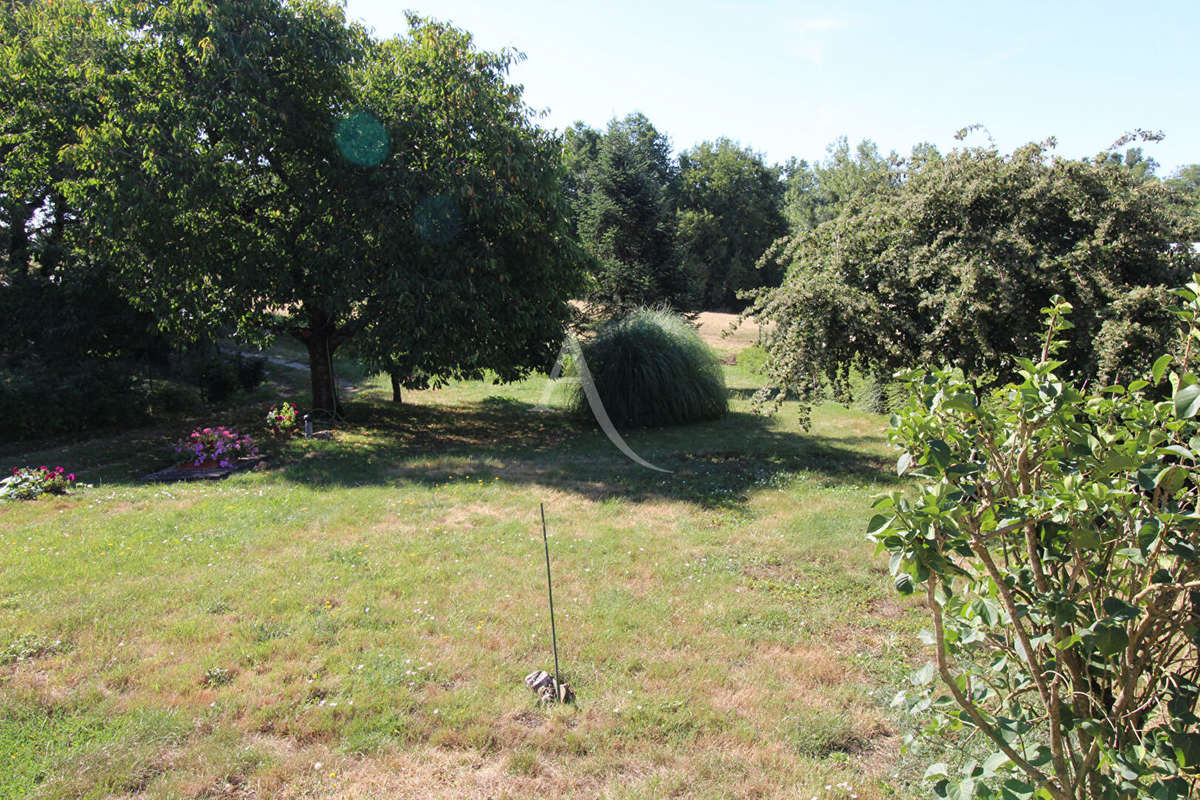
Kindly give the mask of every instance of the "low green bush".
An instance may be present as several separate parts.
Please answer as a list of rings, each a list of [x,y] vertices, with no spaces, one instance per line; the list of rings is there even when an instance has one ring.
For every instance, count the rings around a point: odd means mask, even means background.
[[[195,412],[203,406],[203,400],[200,390],[196,387],[176,380],[154,379],[146,382],[144,389],[144,396],[148,412],[152,415],[158,415]]]
[[[582,379],[584,366],[609,417],[617,427],[657,427],[716,419],[728,413],[728,396],[721,365],[717,356],[699,337],[696,331],[683,317],[666,310],[640,309],[623,318],[602,325],[594,337],[581,345],[584,365],[576,365],[576,372]],[[593,412],[581,385],[571,394],[570,407],[578,414],[590,418]]]
[[[239,387],[237,368],[227,360],[213,358],[201,365],[198,376],[200,391],[205,400],[212,403],[221,403],[229,399]]]
[[[19,368],[0,369],[0,441],[30,439],[103,427],[134,424],[143,421],[148,416],[144,397],[136,390],[136,379],[128,365],[118,362],[81,361],[68,369],[29,361]]]
[[[250,357],[239,354],[235,360],[235,367],[238,385],[244,391],[252,391],[257,388],[263,383],[266,373],[266,359],[259,357]]]

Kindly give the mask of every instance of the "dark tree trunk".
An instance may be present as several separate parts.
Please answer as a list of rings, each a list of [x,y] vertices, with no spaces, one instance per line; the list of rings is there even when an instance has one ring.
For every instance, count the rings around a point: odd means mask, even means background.
[[[327,333],[319,334],[311,334],[305,343],[309,352],[310,371],[313,399],[313,410],[334,414],[340,413],[334,376],[331,364],[333,349],[331,338]]]
[[[398,404],[402,403],[401,383],[401,379],[398,372],[392,371],[390,373],[390,377],[392,389],[392,402]]]
[[[24,279],[27,275],[30,262],[30,246],[28,225],[41,202],[27,203],[16,201],[10,207],[9,232],[9,240],[7,246],[8,263],[11,273],[15,278]]]
[[[295,329],[291,332],[306,346],[309,356],[310,372],[313,400],[312,406],[313,410],[335,415],[340,414],[342,409],[339,400],[332,365],[333,355],[337,347],[345,338],[337,329],[327,313],[321,310],[309,309],[307,313],[310,327]]]
[[[41,256],[41,270],[43,275],[50,275],[61,261],[64,253],[64,235],[67,219],[67,206],[64,198],[59,194],[52,195],[54,211],[50,234],[43,248]]]

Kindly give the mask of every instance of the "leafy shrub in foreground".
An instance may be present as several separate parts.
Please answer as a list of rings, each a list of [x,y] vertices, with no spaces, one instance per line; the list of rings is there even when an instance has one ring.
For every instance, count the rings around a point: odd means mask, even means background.
[[[1057,374],[1063,363],[1051,357],[1062,347],[1070,305],[1056,297],[1039,360],[1019,359],[1020,380],[989,392],[954,368],[907,373],[913,399],[893,420],[890,439],[904,451],[896,468],[923,480],[915,498],[896,492],[878,502],[870,537],[891,554],[891,569],[901,593],[923,592],[933,626],[934,661],[914,676],[913,712],[935,717],[927,731],[964,729],[984,734],[995,752],[954,772],[937,763],[926,772],[936,796],[962,798],[1050,798],[1057,800],[1195,797],[1200,790],[1200,472],[1200,379],[1193,373],[1191,347],[1200,330],[1200,282],[1180,291],[1189,305],[1180,313],[1190,326],[1177,354],[1161,356],[1144,379],[1096,390],[1082,390]]]
[[[581,350],[586,367],[608,416],[617,427],[656,427],[716,419],[728,412],[728,397],[721,365],[715,353],[702,341],[694,328],[683,317],[666,310],[641,309],[625,317],[602,326],[594,338],[582,344]],[[582,387],[573,393],[570,405],[579,415],[590,416],[590,408]]]

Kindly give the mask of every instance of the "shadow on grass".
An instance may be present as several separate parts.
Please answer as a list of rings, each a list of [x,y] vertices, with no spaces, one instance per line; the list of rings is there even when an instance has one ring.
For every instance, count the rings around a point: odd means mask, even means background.
[[[318,489],[415,484],[432,486],[445,483],[452,474],[505,483],[546,486],[598,499],[619,499],[635,503],[669,498],[708,507],[735,507],[746,502],[751,489],[781,486],[799,476],[829,484],[889,484],[896,480],[886,458],[871,449],[879,440],[857,435],[813,435],[781,430],[777,419],[749,413],[733,413],[717,421],[664,429],[622,432],[634,452],[670,473],[651,471],[625,458],[600,431],[561,410],[538,411],[529,403],[495,395],[478,402],[455,405],[398,405],[362,399],[347,404],[347,418],[331,440],[261,441],[269,471],[285,480]],[[163,426],[26,455],[32,458],[67,464],[85,481],[111,486],[138,485],[142,476],[171,463],[170,445],[184,431]],[[225,421],[253,431],[258,414],[242,412]]]
[[[671,499],[712,507],[729,507],[746,503],[750,489],[780,485],[800,475],[831,484],[886,484],[896,482],[886,458],[869,450],[879,440],[861,436],[818,436],[779,430],[775,419],[748,413],[733,413],[718,421],[665,429],[622,432],[632,449],[651,463],[672,472],[666,473],[646,469],[623,456],[601,432],[562,411],[539,412],[530,404],[506,398],[488,398],[478,403],[455,406],[398,406],[360,404],[353,407],[339,437],[363,434],[366,441],[299,442],[299,458],[278,468],[285,479],[320,488],[413,483],[432,486],[469,475],[481,480],[546,486],[598,499],[616,498],[632,502]]]

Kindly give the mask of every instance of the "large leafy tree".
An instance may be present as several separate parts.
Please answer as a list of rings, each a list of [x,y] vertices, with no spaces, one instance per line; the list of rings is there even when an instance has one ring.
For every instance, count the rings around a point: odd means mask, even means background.
[[[67,155],[80,141],[79,131],[99,123],[101,105],[114,83],[122,36],[98,6],[81,0],[63,0],[59,2],[20,2],[7,4],[0,16],[0,75],[4,76],[5,100],[0,105],[0,251],[0,283],[14,283],[53,276],[69,257],[79,220],[78,212],[65,198],[66,185],[79,174]]]
[[[359,76],[365,105],[385,121],[395,155],[369,175],[379,186],[379,199],[396,224],[378,235],[384,247],[375,257],[391,264],[364,300],[360,317],[366,322],[354,341],[355,352],[369,364],[392,375],[397,397],[401,385],[422,386],[451,377],[479,377],[486,368],[502,379],[515,379],[532,367],[548,366],[555,356],[570,309],[566,301],[582,286],[584,257],[570,230],[569,203],[562,190],[561,142],[535,126],[518,90],[505,79],[516,54],[476,52],[469,34],[446,25],[410,18],[410,36],[384,42]]]
[[[1038,311],[1058,294],[1075,307],[1074,324],[1062,356],[1071,374],[1117,379],[1161,346],[1172,328],[1167,288],[1182,283],[1198,259],[1187,244],[1200,238],[1195,221],[1182,214],[1170,189],[1105,156],[1090,161],[1055,158],[1048,144],[1030,144],[1006,156],[989,147],[962,148],[943,156],[920,151],[908,162],[903,182],[891,192],[855,195],[837,218],[788,240],[773,253],[788,273],[782,287],[760,293],[750,314],[771,325],[768,343],[773,391],[794,389],[811,397],[828,387],[845,398],[852,370],[879,377],[918,364],[949,362],[989,381],[1007,374],[1011,356],[1034,347],[1039,328]]]
[[[41,397],[65,394],[65,387],[95,393],[102,372],[106,388],[120,393],[129,389],[129,371],[110,362],[146,355],[163,343],[152,335],[149,315],[136,313],[116,287],[108,263],[92,245],[94,237],[84,217],[91,199],[85,194],[69,201],[71,187],[84,178],[85,170],[72,159],[87,131],[101,123],[104,106],[122,84],[125,37],[104,6],[83,0],[33,1],[7,4],[0,15],[0,75],[4,77],[5,95],[0,105],[0,365],[15,384],[37,389]],[[42,409],[47,428],[70,420],[52,420],[49,409]],[[7,409],[14,432],[29,433]]]
[[[588,299],[611,311],[627,310],[636,306],[664,304],[688,310],[698,304],[697,292],[678,265],[674,249],[675,216],[673,186],[677,172],[669,140],[639,112],[611,122],[596,145],[595,158],[580,184],[585,188],[578,201],[578,228],[580,239],[597,263]]]
[[[249,330],[267,324],[298,339],[308,348],[315,408],[336,409],[331,356],[348,341],[357,340],[360,353],[382,369],[434,375],[492,367],[506,377],[542,363],[565,317],[576,262],[561,245],[562,211],[546,199],[557,178],[557,162],[520,99],[520,90],[503,80],[512,55],[479,53],[460,30],[413,18],[409,36],[377,43],[359,26],[347,24],[342,8],[322,0],[163,1],[115,4],[129,30],[130,92],[109,105],[107,117],[88,139],[83,156],[95,169],[76,189],[98,197],[96,214],[128,290],[140,304],[157,312],[163,325],[182,335],[232,321]]]
[[[755,264],[772,242],[787,231],[781,210],[784,189],[779,168],[767,166],[760,155],[725,138],[712,142],[704,142],[680,155],[677,197],[676,248],[680,262],[703,286],[702,306],[709,309],[740,309],[745,303],[737,298],[740,291],[777,283],[780,276],[770,263],[765,270],[756,270]]]

